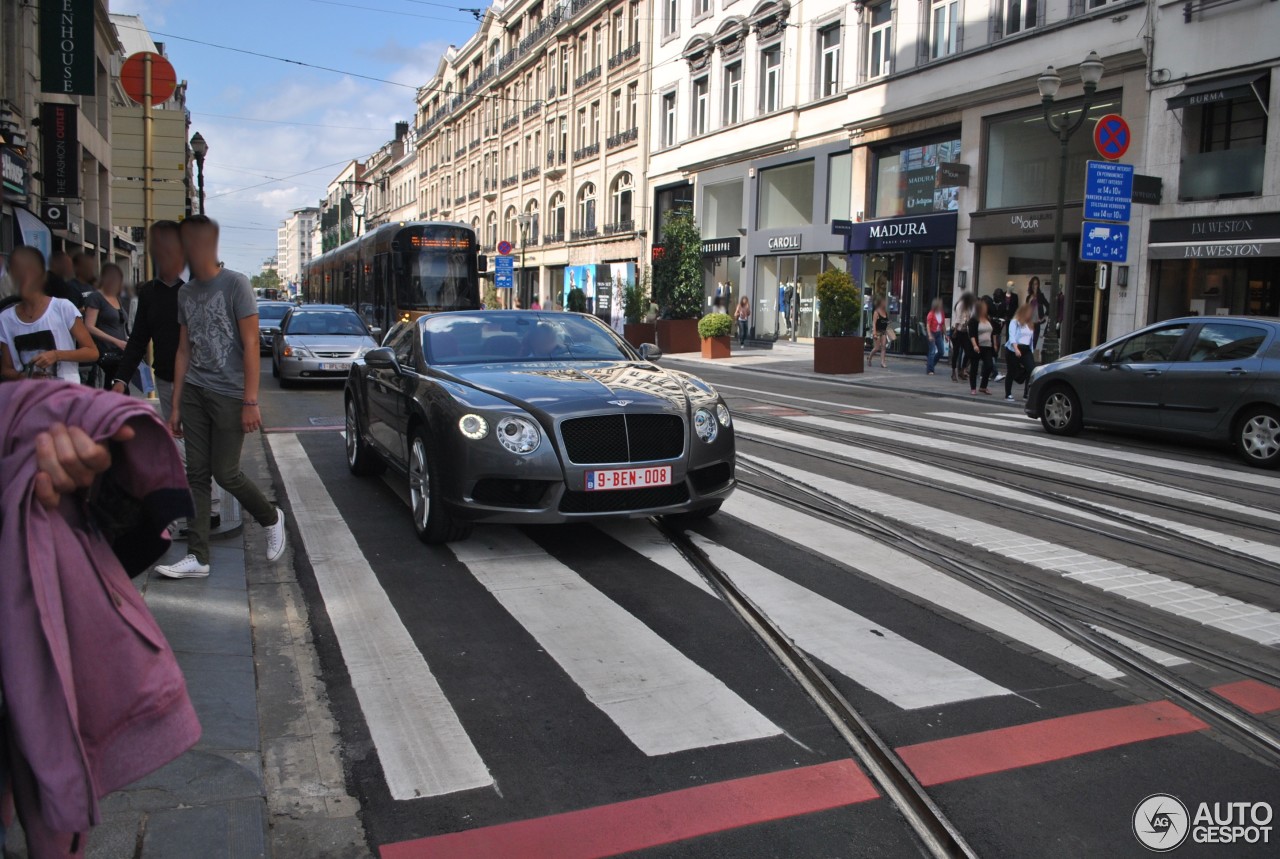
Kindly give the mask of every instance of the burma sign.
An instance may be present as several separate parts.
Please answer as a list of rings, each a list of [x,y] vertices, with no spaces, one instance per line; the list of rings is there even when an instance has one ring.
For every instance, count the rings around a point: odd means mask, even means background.
[[[40,0],[40,15],[41,92],[69,95],[95,95],[94,23],[94,0]]]

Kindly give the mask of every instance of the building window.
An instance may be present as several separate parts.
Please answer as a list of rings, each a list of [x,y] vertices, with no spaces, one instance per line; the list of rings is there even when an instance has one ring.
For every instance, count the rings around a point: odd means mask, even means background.
[[[519,224],[517,218],[517,209],[513,206],[509,206],[504,217],[504,237],[506,241],[516,244],[519,236]]]
[[[783,53],[781,44],[775,44],[761,49],[760,79],[760,103],[759,108],[762,113],[771,113],[782,108],[782,57]]]
[[[929,55],[930,59],[938,59],[952,55],[958,51],[960,1],[956,0],[930,0],[931,13],[930,22]]]
[[[590,105],[590,132],[591,136],[587,145],[598,144],[600,140],[600,125],[601,121],[600,110],[600,102],[597,100]]]
[[[616,228],[622,231],[629,231],[633,216],[633,202],[634,186],[632,176],[629,172],[623,172],[614,180],[611,192],[611,206],[612,222]]]
[[[818,81],[818,97],[822,98],[834,95],[840,91],[841,81],[842,33],[841,24],[835,23],[818,31],[819,68],[817,77]]]
[[[583,107],[578,110],[577,115],[578,120],[576,146],[578,148],[582,148],[588,145],[587,140],[588,123],[587,116],[587,108]]]
[[[678,33],[678,0],[662,0],[662,32],[664,37],[672,37]]]
[[[697,136],[709,132],[709,89],[710,85],[708,76],[703,76],[694,80],[692,86],[692,99],[691,136]]]
[[[665,148],[674,146],[676,142],[676,127],[677,119],[676,115],[677,103],[675,91],[662,94],[661,139],[661,146]]]
[[[618,135],[623,129],[622,123],[623,119],[622,89],[618,89],[613,92],[610,97],[611,108],[610,112],[609,135],[612,137]]]
[[[624,50],[628,45],[626,41],[626,24],[623,10],[619,9],[612,14],[611,18],[612,54],[616,55]]]
[[[724,69],[724,92],[722,122],[724,126],[734,125],[742,120],[742,65],[740,61],[726,65]]]
[[[629,4],[628,18],[629,44],[638,44],[640,41],[641,27],[639,1]]]
[[[984,171],[985,208],[1043,205],[1056,200],[1059,171],[1060,146],[1055,136],[1045,132],[1041,111],[1037,109],[994,119],[988,124]],[[1096,157],[1091,134],[1076,134],[1071,138],[1068,149],[1067,196],[1068,201],[1080,199],[1085,185],[1086,161]],[[1089,111],[1083,127],[1091,129],[1104,114],[1120,111],[1119,99],[1113,96],[1099,98]],[[1081,106],[1079,100],[1054,107],[1060,111],[1066,111],[1070,122],[1078,119]]]
[[[870,8],[870,21],[868,35],[866,78],[872,79],[889,74],[892,70],[893,44],[893,20],[891,0],[886,1]]]
[[[638,83],[632,83],[628,87],[627,129],[638,128]]]
[[[539,213],[537,199],[529,201],[525,211],[526,217],[525,235],[523,237],[524,243],[537,243],[539,236]]]
[[[559,92],[563,94],[567,93],[569,88],[570,68],[570,52],[567,47],[561,51],[560,80]]]
[[[1003,35],[1008,36],[1034,28],[1039,22],[1039,6],[1040,0],[1003,0]]]
[[[757,229],[773,229],[806,226],[813,224],[815,162],[811,159],[759,171],[758,194]]]
[[[954,210],[958,208],[958,193],[955,187],[938,187],[936,180],[937,167],[939,163],[960,161],[960,141],[948,135],[939,140],[906,144],[890,144],[874,151],[875,166],[873,175],[875,179],[874,216],[880,218]]]
[[[488,214],[486,222],[486,245],[491,247],[496,246],[498,240],[497,235],[497,213],[491,210]]]
[[[692,19],[695,23],[711,15],[713,11],[713,0],[693,0],[693,14]]]
[[[586,182],[579,191],[577,198],[577,230],[590,232],[596,229],[596,187],[594,183]]]
[[[1269,97],[1269,80],[1264,76],[1252,85],[1255,91],[1235,98],[1184,108],[1183,127],[1184,143],[1179,182],[1179,199],[1184,201],[1227,199],[1262,195],[1267,133],[1267,115],[1262,105]]]
[[[551,197],[548,207],[550,215],[549,236],[555,236],[558,240],[562,240],[565,232],[565,195],[561,192],[556,192]]]
[[[846,220],[851,219],[852,167],[852,152],[844,152],[829,157],[828,162],[827,203],[827,223],[837,219]]]

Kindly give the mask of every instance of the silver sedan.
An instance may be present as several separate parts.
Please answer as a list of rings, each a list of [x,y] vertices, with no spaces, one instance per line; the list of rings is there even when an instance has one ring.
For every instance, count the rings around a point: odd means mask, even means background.
[[[308,305],[288,311],[281,324],[280,332],[274,338],[272,372],[283,388],[297,381],[345,379],[353,362],[378,345],[372,334],[358,314],[346,307],[334,305]]]

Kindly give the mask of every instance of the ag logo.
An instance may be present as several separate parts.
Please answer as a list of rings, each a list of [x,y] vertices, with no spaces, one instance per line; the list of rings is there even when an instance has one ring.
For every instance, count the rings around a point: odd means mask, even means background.
[[[1157,793],[1142,800],[1134,811],[1132,825],[1135,836],[1143,846],[1155,852],[1168,852],[1180,846],[1185,840],[1189,831],[1189,816],[1185,805],[1177,798],[1169,794]]]

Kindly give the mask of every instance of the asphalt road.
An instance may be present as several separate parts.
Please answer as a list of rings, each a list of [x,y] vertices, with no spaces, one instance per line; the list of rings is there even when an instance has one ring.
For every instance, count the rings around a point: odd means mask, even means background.
[[[1280,475],[1249,471],[1224,451],[1091,432],[1071,441],[1052,439],[1001,402],[950,399],[705,367],[734,410],[743,485],[718,516],[696,528],[697,545],[804,651],[907,765],[977,854],[985,856],[1143,856],[1134,828],[1134,808],[1152,793],[1176,796],[1194,817],[1199,802],[1280,802],[1276,760],[1208,721],[1190,704],[964,578],[955,565],[987,569],[1028,592],[1096,613],[1097,623],[1196,693],[1225,703],[1260,730],[1280,730],[1277,646],[1280,641]],[[518,529],[490,527],[451,547],[423,547],[414,536],[401,478],[356,479],[345,469],[340,385],[281,391],[266,373],[261,396],[278,491],[286,504],[347,767],[371,845],[384,856],[521,856],[842,857],[923,855],[923,848],[895,806],[872,784],[822,709],[648,522]],[[1188,837],[1177,856],[1274,856],[1273,845],[1198,844]],[[866,525],[919,545],[912,551]]]

